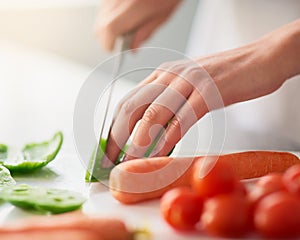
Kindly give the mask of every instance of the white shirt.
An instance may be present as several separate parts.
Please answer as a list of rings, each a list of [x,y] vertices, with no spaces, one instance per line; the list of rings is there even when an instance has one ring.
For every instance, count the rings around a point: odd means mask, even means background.
[[[211,138],[212,132],[225,127],[226,131],[224,139],[224,150],[253,149],[267,149],[300,150],[300,81],[299,77],[295,77],[284,84],[279,90],[272,94],[258,99],[236,104],[226,108],[225,120],[222,114],[216,113],[213,121],[207,116],[192,128],[198,128],[199,132],[199,149],[214,148],[214,142]],[[190,39],[187,49],[187,54],[192,57],[204,55],[237,47],[250,42],[259,38],[265,34],[296,19],[300,18],[300,0],[202,0],[199,4],[192,28]],[[194,141],[187,136],[187,141]],[[213,144],[209,146],[211,139]],[[220,144],[216,143],[218,149]],[[215,135],[219,135],[217,131]]]

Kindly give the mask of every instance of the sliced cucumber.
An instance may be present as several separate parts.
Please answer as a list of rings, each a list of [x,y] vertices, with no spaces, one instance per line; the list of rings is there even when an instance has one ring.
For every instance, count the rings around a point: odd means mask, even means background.
[[[37,187],[33,187],[26,185],[22,184],[14,187],[7,188],[3,190],[1,196],[3,200],[8,202],[18,207],[25,209],[29,209],[41,212],[48,212],[56,214],[61,213],[72,211],[80,208],[85,201],[85,198],[81,194],[67,190],[49,188]]]
[[[0,165],[0,189],[7,186],[11,186],[16,184],[15,180],[12,177],[8,169],[3,166]]]
[[[25,145],[22,151],[17,153],[14,158],[10,159],[7,154],[9,150],[6,145],[0,145],[0,163],[10,170],[13,173],[19,172],[26,173],[32,172],[41,168],[45,166],[55,158],[61,147],[63,140],[63,136],[61,132],[57,132],[50,140],[44,142],[38,143],[34,143]]]

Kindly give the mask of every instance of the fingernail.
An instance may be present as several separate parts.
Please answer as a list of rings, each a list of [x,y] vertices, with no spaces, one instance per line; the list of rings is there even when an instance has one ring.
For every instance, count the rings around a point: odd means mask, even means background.
[[[128,161],[129,159],[128,160],[127,156],[125,156],[122,158],[122,162]]]

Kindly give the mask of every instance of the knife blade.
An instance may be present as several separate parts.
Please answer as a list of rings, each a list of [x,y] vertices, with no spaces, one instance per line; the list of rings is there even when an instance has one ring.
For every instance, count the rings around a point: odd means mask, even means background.
[[[118,75],[119,75],[121,67],[122,67],[124,59],[124,56],[123,51],[124,51],[128,50],[130,45],[131,39],[131,34],[125,34],[124,36],[120,37],[121,38],[116,40],[118,40],[116,44],[117,53],[116,57],[114,61],[114,64],[112,72],[112,83],[108,90],[108,99],[106,104],[104,107],[104,119],[102,124],[100,128],[99,139],[96,147],[96,151],[92,159],[92,161],[89,175],[87,180],[88,184],[92,182],[93,177],[98,177],[94,175],[96,174],[95,173],[97,161],[97,157],[101,154],[99,154],[101,150],[102,152],[101,145],[101,139],[104,138],[104,130],[106,123],[107,125],[107,120],[108,110],[111,104],[111,100],[112,98],[115,85],[115,80]]]

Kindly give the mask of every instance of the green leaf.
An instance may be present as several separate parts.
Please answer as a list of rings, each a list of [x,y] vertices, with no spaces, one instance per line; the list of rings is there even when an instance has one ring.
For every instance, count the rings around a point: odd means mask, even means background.
[[[0,189],[4,188],[2,187],[12,186],[16,184],[15,180],[12,177],[8,169],[3,166],[0,165]]]
[[[55,214],[67,212],[79,209],[83,204],[87,200],[80,194],[72,191],[61,189],[48,188],[40,187],[32,187],[28,185],[24,184],[19,185],[5,188],[1,193],[1,198],[5,201],[10,203],[20,208],[29,210],[34,211],[40,213],[51,213]]]
[[[50,140],[39,143],[33,143],[25,145],[21,152],[16,153],[13,158],[10,158],[8,153],[10,149],[4,145],[0,145],[0,163],[10,170],[13,173],[19,172],[24,173],[29,173],[40,169],[45,166],[55,158],[61,147],[63,140],[63,135],[61,132],[57,132]]]
[[[105,180],[109,178],[109,175],[113,167],[109,168],[103,168],[101,162],[106,148],[107,142],[107,140],[105,139],[101,139],[100,144],[100,148],[98,152],[98,155],[96,159],[95,167],[92,178],[92,182],[96,182],[100,180]],[[91,158],[89,162],[88,169],[87,169],[85,177],[85,181],[88,182],[90,175],[92,171],[92,166],[96,152],[96,148],[95,148],[92,154]],[[120,163],[121,160],[128,146],[126,145],[125,145],[118,158],[116,164]]]

